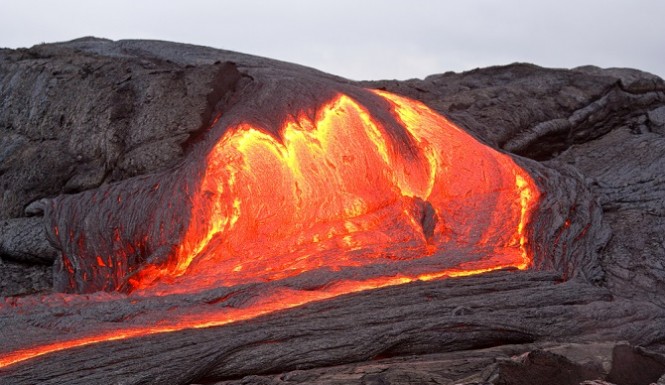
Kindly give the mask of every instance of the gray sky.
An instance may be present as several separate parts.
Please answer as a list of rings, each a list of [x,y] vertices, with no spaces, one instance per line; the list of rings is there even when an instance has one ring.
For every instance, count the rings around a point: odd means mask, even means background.
[[[176,1],[160,0],[116,0],[112,1],[74,0],[0,0],[0,47],[28,47],[38,43],[62,41],[90,35],[115,39],[140,38],[176,41],[232,50],[303,64],[353,79],[413,78],[448,71],[458,71],[519,61],[550,67],[572,67],[589,64],[605,67],[634,67],[665,77],[665,0],[560,0],[556,1],[518,0],[468,0],[464,1],[406,0],[283,0],[277,1],[241,0],[223,1],[201,0]]]

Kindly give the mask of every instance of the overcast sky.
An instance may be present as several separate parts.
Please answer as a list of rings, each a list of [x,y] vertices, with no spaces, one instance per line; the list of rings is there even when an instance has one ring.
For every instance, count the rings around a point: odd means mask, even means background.
[[[429,74],[464,70],[519,61],[550,67],[572,67],[589,64],[605,67],[634,67],[665,77],[665,0],[560,0],[556,1],[518,0],[402,0],[282,0],[278,1],[240,0],[227,1],[197,0],[180,1],[134,0],[95,1],[91,0],[0,0],[0,47],[30,47],[41,42],[63,41],[89,35],[114,39],[160,39],[222,48],[299,63],[353,79],[371,79],[424,77]]]

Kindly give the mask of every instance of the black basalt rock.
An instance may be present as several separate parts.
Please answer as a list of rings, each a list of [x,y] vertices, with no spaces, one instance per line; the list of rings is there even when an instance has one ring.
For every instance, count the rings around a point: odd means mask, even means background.
[[[148,259],[158,259],[169,253],[183,234],[184,208],[167,209],[171,201],[186,202],[188,183],[200,172],[189,160],[203,157],[218,118],[230,124],[243,118],[265,127],[277,127],[289,109],[310,111],[339,91],[370,101],[365,88],[382,89],[421,101],[490,146],[511,156],[530,173],[544,194],[528,232],[535,257],[530,271],[500,271],[478,276],[408,284],[352,294],[221,327],[188,330],[91,345],[0,368],[0,384],[168,383],[267,384],[425,384],[534,383],[552,367],[569,370],[565,381],[634,381],[620,360],[636,361],[653,382],[662,374],[665,306],[665,81],[640,70],[581,67],[563,71],[519,63],[403,81],[351,81],[294,64],[210,48],[156,41],[85,39],[0,52],[0,330],[11,331],[0,338],[0,346],[18,349],[27,341],[41,343],[44,330],[83,334],[114,323],[151,324],[155,313],[202,314],[216,307],[236,308],[252,302],[259,286],[221,287],[197,294],[154,298],[137,304],[131,297],[97,291],[123,291],[124,277]],[[145,239],[132,245],[123,274],[103,278],[81,263],[81,254],[116,248],[126,239]],[[422,201],[419,222],[427,235],[435,224],[431,206]],[[306,287],[311,281],[292,279],[292,287]]]

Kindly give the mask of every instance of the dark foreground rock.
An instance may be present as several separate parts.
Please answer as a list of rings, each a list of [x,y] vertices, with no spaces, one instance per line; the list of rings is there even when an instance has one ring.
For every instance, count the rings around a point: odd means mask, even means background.
[[[357,384],[420,384],[437,385],[460,384],[539,384],[543,385],[580,384],[588,385],[621,384],[645,384],[656,383],[665,368],[662,356],[622,343],[564,343],[536,348],[529,344],[504,346],[462,352],[433,354],[378,360],[340,366],[295,371],[274,375],[246,377],[242,379],[218,382],[214,385],[263,384],[267,385],[312,383],[330,385]]]
[[[548,257],[538,262],[535,271],[504,271],[481,276],[411,284],[355,294],[223,327],[179,332],[101,344],[59,353],[0,370],[0,383],[91,383],[350,384],[506,384],[539,383],[575,384],[596,380],[619,384],[649,384],[664,374],[665,304],[665,82],[638,70],[585,67],[563,71],[522,64],[431,76],[422,80],[365,82],[355,83],[296,65],[219,50],[162,42],[83,39],[66,43],[37,46],[27,50],[0,50],[0,295],[6,296],[0,328],[21,332],[2,336],[5,347],[24,339],[37,341],[44,329],[95,328],[97,323],[125,319],[148,323],[147,309],[171,308],[197,312],[196,301],[228,306],[251,299],[251,288],[238,289],[232,302],[222,288],[194,298],[171,298],[136,309],[123,302],[90,304],[73,302],[55,311],[53,305],[35,303],[20,313],[5,310],[13,304],[32,301],[19,295],[53,293],[51,264],[59,255],[45,237],[44,198],[86,191],[102,191],[109,183],[170,171],[192,155],[219,107],[231,103],[249,87],[270,87],[274,74],[383,89],[419,100],[447,116],[488,145],[515,155],[548,185],[547,227],[537,230]]]

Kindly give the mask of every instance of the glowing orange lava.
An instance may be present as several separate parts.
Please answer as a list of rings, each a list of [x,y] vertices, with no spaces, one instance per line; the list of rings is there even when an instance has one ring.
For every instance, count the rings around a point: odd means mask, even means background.
[[[528,209],[536,199],[536,190],[529,176],[508,157],[485,146],[421,103],[380,91],[374,91],[389,102],[394,113],[416,145],[406,151],[397,147],[386,129],[374,120],[368,111],[348,96],[341,95],[321,109],[315,122],[302,115],[284,123],[280,141],[260,128],[244,125],[231,128],[207,157],[207,167],[198,191],[193,197],[193,220],[175,254],[163,266],[152,265],[138,273],[131,281],[134,288],[165,293],[188,292],[213,285],[231,286],[254,281],[273,281],[323,267],[335,269],[381,263],[396,255],[401,259],[429,255],[452,241],[469,243],[476,246],[491,245],[501,257],[484,259],[465,265],[464,270],[482,270],[502,266],[526,267],[529,263],[525,243],[524,227]],[[437,221],[429,240],[424,235],[417,202],[428,202],[436,213]],[[473,205],[488,209],[486,214]]]
[[[0,357],[0,368],[55,351],[102,342],[195,328],[218,326],[349,293],[417,281],[476,274],[508,267],[524,269],[530,265],[526,224],[540,195],[533,181],[511,158],[484,145],[421,103],[382,91],[372,91],[383,100],[408,141],[395,140],[395,127],[388,127],[354,99],[342,94],[320,108],[314,120],[300,113],[283,123],[279,140],[259,127],[243,124],[230,128],[208,155],[198,190],[191,194],[192,214],[181,243],[165,263],[147,266],[130,278],[134,298],[201,291],[213,287],[282,280],[322,268],[337,271],[374,265],[400,266],[399,273],[334,281],[316,290],[300,290],[285,286],[266,294],[258,301],[244,307],[218,309],[188,317],[166,320],[157,327],[133,326],[106,331],[93,335],[12,352]],[[479,249],[476,259],[453,263],[440,256],[444,250]],[[109,268],[99,259],[99,269]]]

